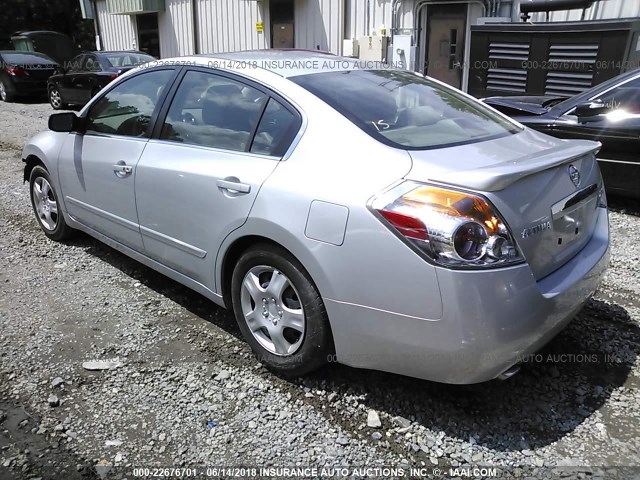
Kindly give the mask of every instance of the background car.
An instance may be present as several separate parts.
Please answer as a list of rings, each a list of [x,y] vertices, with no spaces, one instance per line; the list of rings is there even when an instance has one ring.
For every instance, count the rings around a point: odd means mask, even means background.
[[[298,376],[331,361],[450,383],[473,383],[514,375],[521,360],[547,343],[570,321],[596,289],[608,264],[608,213],[593,141],[562,141],[521,126],[460,91],[408,71],[364,69],[357,60],[315,53],[276,50],[189,57],[129,72],[104,89],[80,113],[62,112],[49,117],[50,130],[31,138],[22,153],[36,221],[49,238],[60,241],[79,229],[233,310],[244,337],[264,366],[282,374]]]
[[[11,35],[11,42],[16,50],[22,51],[43,53],[53,59],[60,64],[62,64],[77,55],[78,49],[70,37],[60,32],[38,30],[40,31],[22,31],[16,32]]]
[[[60,68],[58,72],[49,78],[47,89],[51,106],[55,109],[63,109],[70,105],[82,106],[106,85],[123,73],[141,64],[154,60],[155,58],[143,52],[133,51],[102,51],[100,52],[85,52],[75,57]]]
[[[0,99],[5,102],[10,102],[19,97],[45,97],[47,93],[47,80],[54,72],[58,65],[55,61],[43,54],[31,52],[9,51],[0,51]]]
[[[617,77],[570,98],[544,97],[490,97],[483,100],[488,104],[525,125],[545,133],[561,138],[570,139],[586,139],[600,141],[603,145],[598,157],[607,192],[640,199],[640,70],[636,70]]]

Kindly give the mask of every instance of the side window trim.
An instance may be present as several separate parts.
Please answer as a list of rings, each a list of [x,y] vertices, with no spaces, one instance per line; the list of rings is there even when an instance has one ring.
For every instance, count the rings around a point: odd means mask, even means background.
[[[245,153],[250,153],[253,143],[261,122],[271,98],[271,96],[267,93],[265,98],[259,115],[257,121],[254,126],[250,133],[249,138],[245,147]]]
[[[277,101],[286,109],[295,116],[295,123],[296,135],[293,135],[290,144],[294,142],[302,126],[303,118],[300,112],[287,100],[277,93],[262,84],[242,76],[227,71],[214,68],[195,66],[186,66],[181,68],[181,72],[174,81],[172,86],[157,117],[150,139],[164,141],[160,138],[163,125],[167,118],[170,107],[178,88],[184,77],[189,71],[194,71],[212,74],[221,76],[255,89],[265,94],[266,98],[257,123],[251,133],[244,152],[234,152],[237,153],[250,153],[251,155],[266,156],[261,154],[254,154],[250,152],[252,146],[262,118],[271,99]],[[213,150],[233,151],[211,147],[198,146],[202,148],[209,148]],[[268,156],[274,158],[283,158],[286,152],[281,155],[273,156]]]
[[[144,69],[129,76],[122,82],[118,81],[110,85],[107,90],[102,92],[99,96],[95,97],[81,117],[83,126],[81,133],[82,135],[99,136],[110,136],[127,138],[131,139],[138,138],[146,141],[150,139],[156,127],[159,113],[166,103],[169,91],[173,89],[176,84],[176,79],[179,75],[183,67],[159,67],[151,69]],[[164,71],[166,70],[173,71],[172,77],[168,80],[167,84],[169,88],[165,88],[158,99],[149,122],[149,127],[146,134],[142,137],[132,137],[124,135],[105,133],[87,133],[86,128],[89,114],[102,98],[108,94],[119,85],[140,75],[156,71]]]

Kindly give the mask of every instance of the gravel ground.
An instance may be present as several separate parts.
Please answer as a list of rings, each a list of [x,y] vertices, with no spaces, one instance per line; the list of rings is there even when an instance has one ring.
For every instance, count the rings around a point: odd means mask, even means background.
[[[558,476],[572,466],[576,475],[631,478],[625,467],[640,466],[640,300],[639,263],[640,209],[636,202],[611,201],[612,264],[603,286],[569,326],[513,379],[470,386],[449,386],[399,376],[332,365],[298,381],[279,379],[259,365],[240,336],[233,316],[197,294],[84,235],[62,245],[51,242],[38,230],[22,180],[21,147],[31,134],[44,129],[51,110],[47,104],[0,104],[0,478],[118,478],[134,466],[340,466],[349,468],[383,466],[445,468],[472,465],[496,466],[520,476],[539,466],[536,476]],[[84,361],[108,360],[112,369],[91,371],[83,367]],[[373,425],[378,416],[381,427],[368,427],[368,416]]]

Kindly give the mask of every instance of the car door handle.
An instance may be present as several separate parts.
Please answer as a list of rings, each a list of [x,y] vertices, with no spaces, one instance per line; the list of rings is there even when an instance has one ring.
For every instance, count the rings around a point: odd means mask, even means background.
[[[245,184],[238,181],[224,180],[217,180],[217,186],[222,189],[226,190],[230,193],[250,193],[251,187],[249,184]]]
[[[113,169],[117,176],[123,177],[128,175],[132,173],[134,167],[123,164],[115,164],[114,166],[113,164]]]

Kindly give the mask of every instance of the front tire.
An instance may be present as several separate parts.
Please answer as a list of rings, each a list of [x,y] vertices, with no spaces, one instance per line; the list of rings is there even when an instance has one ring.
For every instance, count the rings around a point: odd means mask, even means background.
[[[49,96],[48,94],[50,104],[54,110],[66,109],[68,105],[64,102],[60,92],[58,88],[54,86],[49,89]]]
[[[33,210],[39,225],[47,237],[56,241],[61,241],[71,237],[73,233],[72,228],[67,225],[56,193],[52,185],[49,174],[46,169],[38,165],[33,168],[30,175],[30,194]]]
[[[0,99],[4,102],[9,103],[13,102],[15,97],[13,93],[9,91],[7,84],[5,80],[0,80]]]
[[[265,243],[249,249],[240,258],[233,272],[231,284],[231,292],[234,314],[245,339],[260,362],[275,373],[287,376],[298,376],[303,375],[324,365],[333,351],[333,341],[325,308],[320,295],[304,268],[292,255],[280,248]]]

